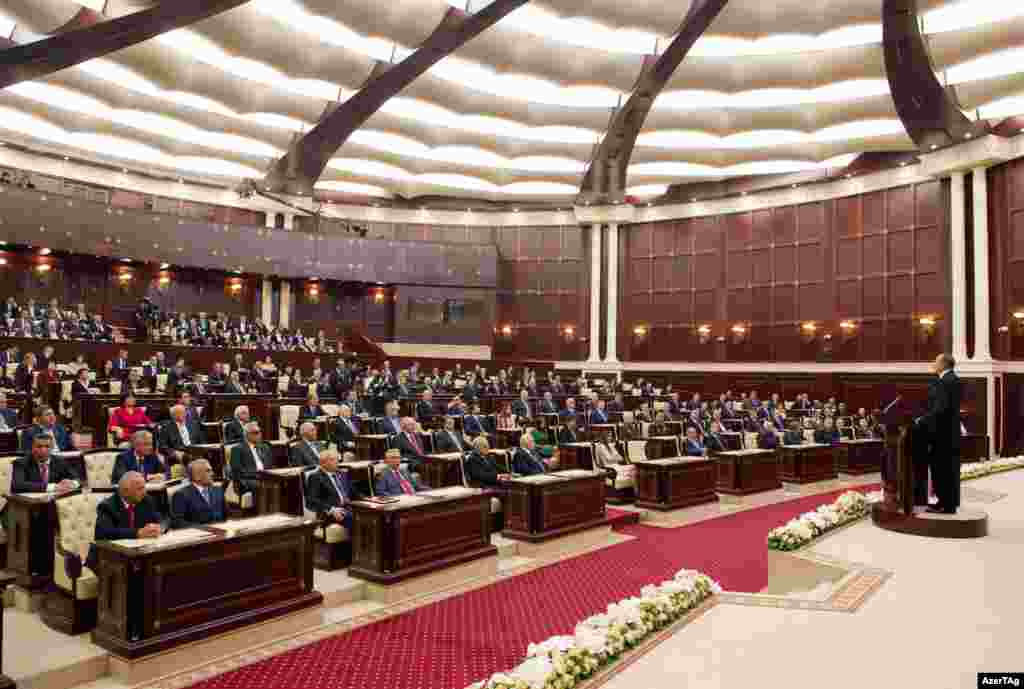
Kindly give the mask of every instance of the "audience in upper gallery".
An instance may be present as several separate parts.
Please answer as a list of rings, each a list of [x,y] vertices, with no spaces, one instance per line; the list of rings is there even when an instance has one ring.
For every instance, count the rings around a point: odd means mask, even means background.
[[[187,528],[226,521],[227,517],[224,492],[222,488],[214,484],[212,468],[206,459],[197,459],[187,465],[187,475],[190,482],[175,493],[171,502],[171,528]]]
[[[383,496],[393,496],[413,493],[427,488],[420,481],[416,475],[401,467],[402,453],[397,449],[388,449],[385,453],[386,468],[376,479],[374,489],[376,495]]]

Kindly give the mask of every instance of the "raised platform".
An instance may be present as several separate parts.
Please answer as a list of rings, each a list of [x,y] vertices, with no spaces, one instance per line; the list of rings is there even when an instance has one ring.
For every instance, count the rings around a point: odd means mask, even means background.
[[[985,511],[975,508],[961,508],[953,515],[930,513],[922,509],[916,511],[911,515],[906,515],[901,511],[878,502],[872,509],[872,520],[878,527],[892,531],[934,538],[963,539],[984,537],[988,535],[988,516]]]

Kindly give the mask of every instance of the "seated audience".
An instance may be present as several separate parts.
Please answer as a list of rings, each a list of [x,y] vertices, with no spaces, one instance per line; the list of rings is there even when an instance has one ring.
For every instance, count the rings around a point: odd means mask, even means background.
[[[15,461],[12,468],[11,493],[64,493],[76,490],[80,487],[82,479],[72,467],[59,456],[51,456],[51,438],[47,435],[38,435],[33,438],[33,442],[29,455]]]
[[[386,451],[385,456],[386,469],[376,479],[374,489],[377,496],[391,496],[414,493],[425,488],[416,476],[400,466],[402,457],[400,450],[392,448]]]
[[[381,421],[381,432],[390,435],[396,435],[402,432],[401,420],[398,415],[399,407],[397,402],[391,401],[385,405],[385,416]]]
[[[153,435],[148,430],[138,430],[131,437],[132,447],[119,454],[116,459],[111,478],[111,484],[117,484],[122,476],[129,472],[138,472],[146,478],[153,477],[158,480],[166,479],[170,477],[169,469],[160,456],[154,452]]]
[[[490,446],[486,437],[480,436],[472,441],[472,451],[467,455],[464,464],[468,483],[473,486],[489,488],[496,488],[500,486],[500,482],[508,479],[511,475],[500,472],[490,451]]]
[[[400,451],[403,461],[408,464],[410,471],[415,473],[420,465],[427,460],[423,444],[418,434],[415,420],[410,417],[403,417],[401,421],[401,432],[396,437],[395,443]]]
[[[317,429],[314,423],[307,421],[300,424],[298,441],[292,444],[289,450],[289,465],[295,467],[315,468],[320,465],[320,457],[324,450],[317,440]]]
[[[90,388],[91,384],[90,377],[90,372],[87,367],[78,369],[75,380],[72,383],[71,392],[73,397],[90,394]]]
[[[336,450],[326,450],[320,454],[318,465],[320,470],[311,472],[306,481],[306,505],[309,510],[315,513],[320,520],[340,524],[346,528],[351,528],[352,518],[350,503],[356,497],[347,473],[339,470],[339,456]]]
[[[186,464],[186,454],[185,449],[193,445],[203,444],[203,434],[202,427],[196,419],[189,420],[186,406],[177,404],[170,408],[171,418],[161,425],[158,437],[158,446],[167,453],[168,457],[179,463]]]
[[[433,402],[433,392],[428,386],[421,394],[421,398],[417,403],[415,409],[415,414],[416,420],[426,427],[433,419],[436,414]]]
[[[628,466],[621,454],[616,447],[614,443],[614,435],[610,430],[602,434],[600,442],[596,443],[594,460],[596,468],[604,469],[614,478],[618,471],[623,470]]]
[[[760,434],[758,440],[758,447],[765,449],[776,449],[779,444],[779,439],[774,424],[770,421],[766,421]]]
[[[495,417],[496,425],[496,429],[501,430],[512,430],[517,428],[517,418],[513,413],[511,403],[506,402],[501,405],[501,408]]]
[[[434,435],[434,444],[436,452],[441,453],[461,452],[463,453],[468,450],[468,445],[460,433],[456,432],[455,427],[455,418],[450,416],[445,418],[444,429],[436,432]]]
[[[704,445],[708,452],[720,452],[725,451],[726,447],[722,437],[723,429],[720,421],[715,419],[710,422],[708,431],[704,436]]]
[[[474,403],[469,414],[465,415],[463,419],[463,432],[472,437],[486,433],[482,418],[480,415],[480,404]]]
[[[532,435],[524,432],[520,439],[520,447],[514,451],[512,466],[514,473],[525,476],[544,473],[558,464],[554,458],[544,460],[537,451],[535,441]]]
[[[117,483],[118,491],[98,504],[95,531],[95,541],[131,539],[154,539],[159,537],[163,531],[159,512],[147,494],[145,477],[137,472],[131,471],[124,474]],[[85,565],[94,570],[97,562],[96,548],[92,545]]]
[[[701,440],[698,434],[698,430],[695,426],[689,425],[686,430],[686,437],[683,446],[684,456],[701,457],[706,455],[706,448],[704,444]]]
[[[136,432],[153,424],[143,408],[136,406],[136,399],[133,393],[127,393],[122,398],[121,406],[113,410],[110,415],[109,428],[117,440],[124,440],[130,437]]]
[[[835,428],[834,420],[830,417],[826,417],[822,428],[815,431],[814,435],[815,443],[829,445],[838,444],[842,438],[839,430]]]
[[[318,395],[315,393],[310,393],[306,395],[306,403],[300,408],[299,419],[316,419],[327,415],[323,408],[320,404]]]
[[[226,521],[227,517],[223,489],[213,483],[211,465],[206,459],[198,459],[191,462],[186,469],[191,483],[181,488],[174,494],[171,504],[171,526],[176,529],[187,528]]]
[[[235,408],[234,416],[230,422],[224,427],[224,443],[228,445],[242,442],[245,438],[245,425],[249,423],[250,419],[249,408],[245,405],[241,405]]]
[[[0,390],[0,432],[13,432],[17,425],[17,412],[8,407],[8,401],[6,393]]]
[[[246,436],[245,441],[237,444],[230,453],[230,476],[236,492],[240,499],[245,493],[254,493],[258,483],[258,475],[260,471],[272,466],[272,455],[270,447],[262,441],[262,434],[259,424],[255,422],[248,422],[244,428]]]
[[[589,421],[590,425],[601,424],[606,424],[610,423],[605,401],[601,399],[597,399],[593,408],[590,413]]]
[[[345,402],[339,406],[339,416],[334,422],[333,428],[335,441],[339,449],[343,450],[355,448],[355,436],[360,434],[359,420],[353,417],[353,411],[349,403]]]
[[[791,427],[785,430],[783,434],[783,445],[799,445],[804,443],[804,437],[799,428]]]
[[[34,437],[41,435],[47,435],[52,439],[51,452],[67,452],[72,450],[70,435],[63,426],[57,423],[57,418],[52,407],[42,406],[36,409],[35,424],[24,431],[22,435],[22,446],[25,450],[25,455],[30,452]]]
[[[558,444],[563,445],[578,442],[578,437],[576,429],[576,416],[567,417],[563,426],[558,430]]]

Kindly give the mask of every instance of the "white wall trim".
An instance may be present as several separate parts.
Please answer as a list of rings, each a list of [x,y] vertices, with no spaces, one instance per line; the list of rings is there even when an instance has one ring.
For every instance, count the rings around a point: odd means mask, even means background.
[[[605,362],[569,361],[554,361],[554,369],[578,369],[587,371],[608,373],[653,371],[657,372],[736,373],[782,373],[789,374],[810,373],[814,374],[843,373],[860,373],[929,374],[931,362],[846,362],[829,364],[810,362],[777,362],[773,361],[733,363],[713,362],[623,362],[611,364]],[[991,361],[987,362],[958,361],[956,372],[965,377],[983,377],[1007,373],[1024,373],[1024,362]]]

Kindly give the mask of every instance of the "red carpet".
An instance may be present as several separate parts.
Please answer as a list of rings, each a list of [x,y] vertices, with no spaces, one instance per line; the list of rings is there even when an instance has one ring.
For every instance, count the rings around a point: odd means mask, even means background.
[[[767,532],[795,516],[834,499],[840,490],[728,515],[672,530],[635,524],[620,527],[619,531],[635,536],[635,540],[573,558],[273,657],[194,685],[198,689],[274,689],[288,687],[315,689],[460,689],[495,672],[509,668],[520,662],[528,644],[556,634],[570,633],[577,622],[605,608],[609,603],[637,594],[643,586],[670,578],[681,568],[701,570],[718,580],[726,590],[755,592],[767,585]]]

